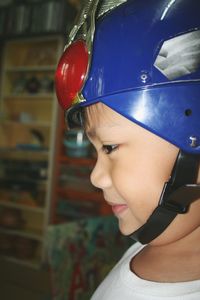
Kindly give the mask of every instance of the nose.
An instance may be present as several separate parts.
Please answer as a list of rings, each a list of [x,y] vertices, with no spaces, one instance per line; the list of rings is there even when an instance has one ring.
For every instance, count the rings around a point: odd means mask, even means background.
[[[109,170],[109,165],[104,160],[99,157],[98,157],[97,161],[94,167],[90,176],[91,183],[96,187],[100,189],[104,190],[112,185],[112,182]]]

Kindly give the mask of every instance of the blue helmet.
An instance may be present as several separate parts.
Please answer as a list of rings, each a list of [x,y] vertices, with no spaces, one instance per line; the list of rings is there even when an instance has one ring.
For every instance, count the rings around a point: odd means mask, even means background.
[[[183,152],[190,155],[200,154],[200,12],[200,0],[128,0],[96,20],[95,31],[91,31],[92,40],[87,70],[78,95],[73,103],[72,107],[69,107],[69,101],[64,107],[69,120],[73,119],[72,115],[80,108],[99,102],[103,103],[115,111],[153,133],[175,145]],[[187,209],[182,209],[177,206],[167,208],[177,213],[185,213]],[[184,186],[190,179],[186,177],[180,185]],[[195,175],[198,168],[194,162]],[[191,161],[182,170],[186,170]],[[60,72],[57,76],[57,81],[59,81]],[[192,183],[196,182],[193,175]],[[80,38],[84,40],[84,34]],[[73,47],[74,40],[70,46]],[[79,38],[78,33],[75,38]],[[82,68],[86,70],[86,65]]]
[[[90,105],[100,101],[127,118],[175,145],[186,152],[191,153],[200,153],[200,36],[200,0],[129,0],[97,20],[91,55],[91,61],[86,80],[82,89],[82,100],[77,107]]]

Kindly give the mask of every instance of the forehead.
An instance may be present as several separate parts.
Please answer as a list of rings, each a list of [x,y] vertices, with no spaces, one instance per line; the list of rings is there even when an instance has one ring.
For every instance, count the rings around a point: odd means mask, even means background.
[[[121,136],[130,141],[138,142],[140,141],[143,146],[147,144],[149,148],[152,144],[155,146],[160,143],[168,144],[169,143],[149,131],[145,129],[121,115],[102,103],[100,102],[87,107],[85,111],[85,129],[88,136],[93,139],[100,137],[112,137],[116,139],[117,136],[120,140]]]
[[[132,122],[131,122],[110,108],[102,103],[97,103],[87,107],[85,111],[86,127],[87,130],[98,127],[98,128],[119,126],[127,126],[131,126]]]
[[[91,138],[102,137],[102,135],[108,137],[114,136],[122,137],[130,139],[134,139],[138,136],[143,136],[149,133],[138,125],[121,115],[102,103],[98,103],[87,107],[85,111],[85,127],[87,135]]]
[[[111,140],[133,143],[135,148],[137,144],[139,150],[143,149],[149,153],[151,152],[157,155],[157,150],[172,148],[170,147],[177,148],[171,144],[153,133],[133,122],[129,120],[123,116],[119,114],[107,106],[101,103],[98,103],[87,107],[85,111],[85,127],[87,135],[93,140],[98,139],[107,140]]]

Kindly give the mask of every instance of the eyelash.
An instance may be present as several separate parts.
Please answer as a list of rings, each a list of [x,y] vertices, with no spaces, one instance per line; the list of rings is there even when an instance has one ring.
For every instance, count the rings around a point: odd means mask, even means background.
[[[103,145],[102,148],[103,152],[108,155],[112,153],[114,151],[118,149],[118,145],[114,144],[116,145]]]

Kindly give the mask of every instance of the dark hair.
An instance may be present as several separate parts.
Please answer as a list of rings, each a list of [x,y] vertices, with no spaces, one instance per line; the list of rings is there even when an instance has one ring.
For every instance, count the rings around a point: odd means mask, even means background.
[[[67,124],[68,129],[80,128],[80,127],[84,128],[86,116],[85,109],[84,107],[78,107],[80,108],[75,107],[71,107],[70,109],[65,112],[65,120]]]

